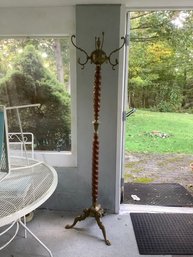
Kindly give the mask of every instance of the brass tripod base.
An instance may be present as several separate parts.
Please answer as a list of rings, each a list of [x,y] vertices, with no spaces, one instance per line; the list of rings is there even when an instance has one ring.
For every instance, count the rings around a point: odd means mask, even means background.
[[[104,211],[101,207],[100,205],[95,205],[97,206],[93,206],[87,209],[85,209],[83,210],[83,214],[76,217],[73,222],[72,225],[66,225],[65,228],[68,229],[73,228],[79,220],[80,221],[84,220],[88,217],[94,217],[99,227],[102,231],[106,245],[111,245],[110,241],[107,239],[106,234],[105,228],[101,221],[101,217],[104,215]]]

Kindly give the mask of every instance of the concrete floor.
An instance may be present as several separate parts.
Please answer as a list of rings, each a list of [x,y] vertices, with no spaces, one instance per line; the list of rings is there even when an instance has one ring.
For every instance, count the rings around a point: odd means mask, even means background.
[[[139,254],[128,210],[128,213],[125,206],[124,209],[120,215],[106,215],[102,220],[107,232],[107,235],[112,244],[110,247],[105,245],[101,231],[93,218],[89,218],[77,224],[75,228],[68,230],[63,227],[67,224],[72,223],[73,219],[77,213],[61,212],[42,210],[36,210],[34,219],[28,223],[28,227],[48,246],[52,252],[54,257],[136,257],[143,256]],[[23,238],[23,229],[20,229],[18,236],[14,239],[12,243],[0,252],[0,257],[45,257],[50,254],[29,235],[27,239]],[[0,243],[5,239],[1,238]],[[172,256],[166,255],[164,257],[170,257]],[[145,255],[146,257],[150,257],[150,255]],[[157,257],[161,257],[160,255],[156,255]]]

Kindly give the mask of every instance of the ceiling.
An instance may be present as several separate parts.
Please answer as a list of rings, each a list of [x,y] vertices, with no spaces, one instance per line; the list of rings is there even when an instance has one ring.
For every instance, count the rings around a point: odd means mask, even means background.
[[[54,6],[63,6],[67,5],[86,4],[125,4],[126,6],[134,8],[135,7],[139,8],[140,7],[164,7],[179,7],[183,8],[183,7],[187,8],[188,7],[192,8],[193,6],[193,1],[191,0],[161,0],[157,1],[153,0],[0,0],[0,7],[33,7]]]
[[[82,4],[116,4],[120,3],[124,4],[128,1],[126,0],[0,0],[0,7],[30,7],[57,6],[71,5]]]

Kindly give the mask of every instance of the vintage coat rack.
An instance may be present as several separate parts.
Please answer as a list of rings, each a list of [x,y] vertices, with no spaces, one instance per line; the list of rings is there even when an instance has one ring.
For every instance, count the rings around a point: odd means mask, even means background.
[[[102,231],[106,245],[111,245],[110,241],[106,238],[106,231],[104,226],[101,221],[101,217],[104,215],[104,211],[101,206],[98,202],[98,194],[99,162],[99,137],[98,133],[99,125],[99,114],[100,110],[101,92],[101,65],[104,63],[109,63],[112,67],[113,71],[116,65],[118,65],[118,60],[116,59],[112,62],[111,58],[114,53],[119,51],[123,47],[125,43],[125,39],[126,38],[122,37],[123,42],[121,46],[110,53],[109,56],[103,51],[104,35],[104,31],[102,34],[102,41],[99,37],[95,39],[95,49],[89,57],[86,51],[79,47],[74,43],[75,35],[72,35],[71,40],[72,43],[75,47],[86,55],[86,59],[85,62],[81,62],[79,57],[78,62],[84,70],[84,67],[90,59],[91,64],[95,64],[95,76],[94,80],[93,99],[94,118],[93,125],[94,131],[93,135],[92,154],[92,206],[89,208],[83,210],[83,214],[76,217],[71,225],[66,225],[66,228],[69,229],[75,226],[78,221],[84,220],[88,217],[94,217],[98,225]]]

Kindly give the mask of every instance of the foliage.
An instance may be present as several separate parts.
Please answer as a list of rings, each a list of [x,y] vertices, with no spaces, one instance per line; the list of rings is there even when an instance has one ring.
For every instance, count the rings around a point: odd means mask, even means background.
[[[131,30],[129,56],[129,83],[128,87],[129,105],[133,107],[142,108],[153,108],[154,110],[171,112],[176,111],[193,106],[193,76],[192,72],[193,68],[193,58],[192,31],[193,11],[156,11],[150,12],[147,11],[143,12],[131,12]]]
[[[134,114],[128,117],[126,127],[126,138],[125,147],[126,151],[131,152],[156,153],[182,153],[193,154],[193,132],[192,128],[193,124],[193,114],[183,113],[173,113],[155,112],[144,110],[137,110]]]
[[[23,52],[23,50],[26,46],[31,45],[39,52],[43,66],[48,69],[53,73],[56,78],[57,76],[57,58],[55,53],[56,51],[55,44],[56,46],[56,41],[60,41],[61,53],[61,57],[63,62],[64,78],[64,83],[66,88],[68,88],[69,78],[69,38],[64,38],[60,39],[56,38],[21,38],[17,39],[1,39],[0,42],[0,79],[7,75],[7,70],[12,71],[15,69],[15,61],[18,57],[18,54]]]
[[[0,81],[0,103],[10,106],[27,104],[40,103],[40,107],[26,110],[22,113],[22,120],[24,120],[23,129],[26,131],[34,133],[36,146],[37,149],[56,150],[57,143],[63,141],[63,145],[65,145],[65,150],[70,149],[70,97],[63,85],[56,80],[55,76],[46,69],[43,65],[42,57],[40,55],[33,45],[26,45],[23,51],[15,59],[15,68]],[[18,127],[16,124],[16,119],[14,113],[11,111],[9,121],[10,121],[9,128],[12,132],[18,131]]]
[[[136,178],[132,181],[135,183],[144,183],[145,184],[153,182],[154,179],[153,178],[145,177],[139,177],[141,178]]]

